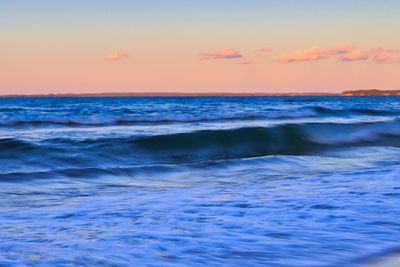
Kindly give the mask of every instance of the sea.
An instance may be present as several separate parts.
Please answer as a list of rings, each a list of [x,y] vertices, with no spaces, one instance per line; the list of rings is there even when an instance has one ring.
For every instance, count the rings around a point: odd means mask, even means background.
[[[27,97],[0,99],[0,266],[294,266],[390,266],[376,264],[377,257],[399,250],[400,244],[400,97],[288,96],[284,97],[214,96],[206,97]]]

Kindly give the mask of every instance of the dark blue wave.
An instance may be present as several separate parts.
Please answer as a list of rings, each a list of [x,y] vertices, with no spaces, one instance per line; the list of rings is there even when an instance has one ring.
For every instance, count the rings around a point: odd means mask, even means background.
[[[392,121],[347,124],[333,123],[320,123],[288,124],[271,127],[253,127],[233,129],[210,130],[162,135],[119,138],[105,138],[78,140],[64,139],[53,139],[36,142],[31,142],[14,139],[0,139],[0,160],[18,159],[57,165],[62,164],[75,166],[84,163],[99,162],[112,164],[119,164],[123,162],[128,164],[175,163],[196,162],[221,159],[235,159],[255,157],[270,155],[301,155],[313,153],[327,149],[355,146],[400,146],[400,120]]]

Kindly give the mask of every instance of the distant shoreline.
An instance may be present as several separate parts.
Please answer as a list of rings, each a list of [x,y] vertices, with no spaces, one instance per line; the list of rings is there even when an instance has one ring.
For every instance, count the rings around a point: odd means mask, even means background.
[[[127,93],[129,92],[121,93],[101,93],[59,94],[36,94],[28,95],[22,94],[4,95],[0,95],[0,98],[29,98],[42,97],[46,98],[69,97],[198,97],[225,96],[229,97],[230,96],[234,97],[237,96],[287,96],[291,97],[296,96],[400,96],[400,90],[387,90],[369,89],[367,90],[356,90],[344,91],[341,93],[311,92],[307,93],[224,93],[220,92],[214,93],[184,93],[160,92],[138,93]]]

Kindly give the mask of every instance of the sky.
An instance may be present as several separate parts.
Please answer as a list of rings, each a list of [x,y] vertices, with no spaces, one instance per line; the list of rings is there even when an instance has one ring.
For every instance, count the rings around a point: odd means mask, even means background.
[[[377,88],[382,89],[400,89],[400,0],[338,0],[332,1],[310,0],[78,0],[0,0],[0,94],[92,93],[113,92],[185,92],[194,93],[223,92],[246,93],[323,92],[340,92],[345,90]]]

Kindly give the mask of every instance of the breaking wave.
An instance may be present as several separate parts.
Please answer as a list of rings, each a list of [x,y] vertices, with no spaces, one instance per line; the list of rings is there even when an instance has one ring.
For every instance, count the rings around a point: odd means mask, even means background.
[[[54,139],[32,142],[9,138],[0,140],[0,158],[27,158],[40,161],[46,156],[53,160],[57,160],[65,164],[71,161],[66,155],[79,161],[88,162],[93,161],[111,164],[124,162],[128,164],[144,163],[148,164],[155,163],[174,163],[197,162],[221,159],[235,159],[255,157],[270,155],[304,155],[327,149],[342,147],[371,145],[372,146],[400,146],[400,120],[393,121],[345,124],[335,123],[320,123],[288,124],[271,127],[253,127],[232,129],[206,130],[184,133],[179,133],[163,135],[143,136],[133,136],[125,138],[104,138],[80,140],[62,139]]]

